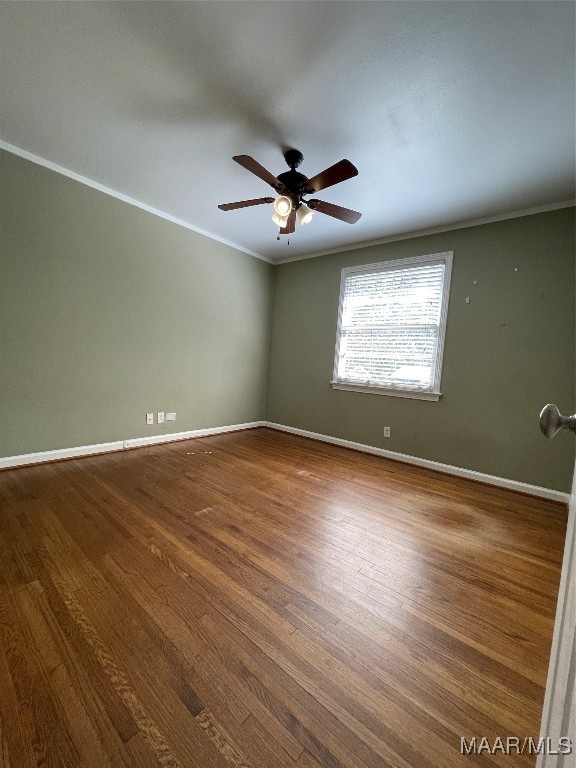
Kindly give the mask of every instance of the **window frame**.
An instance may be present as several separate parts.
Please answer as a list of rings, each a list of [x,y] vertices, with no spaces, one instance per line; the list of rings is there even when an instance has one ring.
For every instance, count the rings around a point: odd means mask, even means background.
[[[453,251],[404,258],[343,268],[341,274],[335,352],[334,359],[333,376],[330,383],[333,389],[433,401],[438,401],[442,395],[440,388],[451,278]],[[364,273],[376,273],[438,262],[445,264],[441,303],[433,381],[431,388],[422,390],[388,387],[365,383],[344,381],[337,378],[341,337],[343,308],[346,282],[347,277],[353,274]]]

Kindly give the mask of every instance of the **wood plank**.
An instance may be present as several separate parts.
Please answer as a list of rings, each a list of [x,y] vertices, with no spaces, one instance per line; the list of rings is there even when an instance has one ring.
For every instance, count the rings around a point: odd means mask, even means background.
[[[406,768],[458,768],[464,763],[486,767],[534,764],[529,757],[460,754],[460,737],[537,737],[561,561],[567,510],[562,505],[262,428],[0,473],[0,766],[7,768],[102,766],[112,768]]]
[[[71,738],[64,715],[62,704],[52,693],[29,641],[31,631],[28,617],[4,588],[0,593],[0,643],[16,697],[20,730],[25,746],[23,753],[24,759],[31,749],[35,766],[43,764],[73,768],[79,764],[79,755]],[[7,757],[17,765],[18,755],[12,754]]]

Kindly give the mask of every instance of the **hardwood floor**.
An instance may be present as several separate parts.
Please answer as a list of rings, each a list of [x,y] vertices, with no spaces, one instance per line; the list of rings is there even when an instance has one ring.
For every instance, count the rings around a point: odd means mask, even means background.
[[[461,753],[461,738],[538,737],[566,522],[564,506],[265,429],[258,429],[0,473],[0,765],[4,767],[141,768],[417,768],[534,765],[534,757]]]

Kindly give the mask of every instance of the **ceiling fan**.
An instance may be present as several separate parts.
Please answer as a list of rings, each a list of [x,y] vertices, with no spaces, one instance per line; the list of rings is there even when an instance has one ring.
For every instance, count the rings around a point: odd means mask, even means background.
[[[272,219],[280,228],[279,234],[290,234],[294,232],[297,216],[302,226],[310,221],[316,211],[354,225],[360,218],[362,213],[330,203],[315,199],[304,200],[304,196],[317,192],[358,175],[358,169],[349,161],[344,159],[333,165],[309,179],[295,169],[303,162],[303,154],[295,149],[288,149],[283,155],[290,170],[275,176],[249,155],[238,155],[233,157],[234,161],[270,185],[277,192],[277,198],[267,197],[217,205],[219,209],[226,211],[263,204],[274,203],[274,213]]]

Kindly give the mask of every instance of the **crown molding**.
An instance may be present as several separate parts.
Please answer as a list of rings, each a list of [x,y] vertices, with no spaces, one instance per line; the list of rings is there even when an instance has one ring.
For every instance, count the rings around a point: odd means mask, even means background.
[[[576,206],[576,199],[564,201],[512,212],[484,217],[463,222],[439,227],[413,231],[378,239],[297,256],[274,260],[272,263],[277,265],[297,261],[372,247],[404,240],[418,238],[491,223],[533,215]]]
[[[439,227],[413,231],[373,240],[281,259],[272,259],[193,225],[186,221],[149,205],[29,151],[0,139],[0,149],[23,158],[133,206],[192,231],[240,251],[272,265],[277,265],[376,246],[404,240],[417,238],[490,223],[576,206],[576,200],[563,201],[508,213],[484,217]]]
[[[271,264],[276,262],[263,255],[239,245],[193,225],[186,221],[167,213],[91,179],[24,149],[0,139],[0,149],[23,158],[69,178],[94,189],[147,212],[230,247]]]

